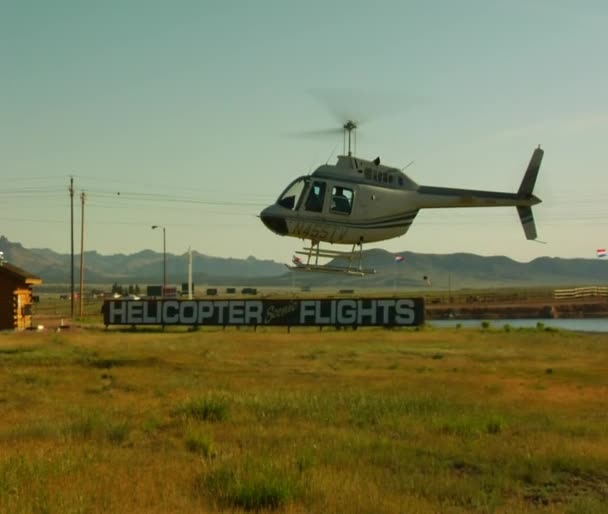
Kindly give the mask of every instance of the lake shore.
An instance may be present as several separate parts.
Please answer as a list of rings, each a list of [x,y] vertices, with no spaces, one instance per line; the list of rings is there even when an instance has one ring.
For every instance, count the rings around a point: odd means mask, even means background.
[[[480,301],[473,299],[466,303],[426,303],[425,310],[427,320],[460,319],[523,319],[537,318],[544,319],[567,318],[577,319],[582,318],[608,318],[608,298],[600,297],[560,300],[559,299],[549,300],[491,301]]]

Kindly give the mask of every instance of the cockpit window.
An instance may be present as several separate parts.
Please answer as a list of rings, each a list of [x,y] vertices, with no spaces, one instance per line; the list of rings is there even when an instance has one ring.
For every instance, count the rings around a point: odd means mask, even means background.
[[[350,214],[352,209],[353,199],[353,190],[337,186],[332,188],[332,198],[331,211],[333,212],[345,214]]]
[[[323,205],[325,194],[326,186],[326,182],[321,182],[315,181],[310,189],[310,192],[306,201],[305,207],[307,211],[320,212],[323,210]]]
[[[276,203],[288,209],[295,210],[298,205],[301,196],[306,184],[306,178],[300,177],[291,183],[281,195]]]

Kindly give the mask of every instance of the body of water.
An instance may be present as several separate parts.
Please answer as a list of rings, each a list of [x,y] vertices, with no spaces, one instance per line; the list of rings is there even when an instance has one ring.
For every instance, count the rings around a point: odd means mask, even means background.
[[[608,318],[600,318],[568,319],[564,318],[562,319],[507,319],[485,320],[428,320],[427,323],[435,327],[455,327],[459,325],[463,327],[474,328],[480,328],[484,321],[490,323],[490,327],[499,328],[509,325],[514,328],[535,328],[537,323],[541,323],[546,327],[550,327],[558,329],[577,331],[596,332],[608,332]]]

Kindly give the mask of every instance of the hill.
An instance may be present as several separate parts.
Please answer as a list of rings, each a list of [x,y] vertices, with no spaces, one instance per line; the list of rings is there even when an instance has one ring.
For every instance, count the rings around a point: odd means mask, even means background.
[[[377,269],[376,275],[360,277],[312,273],[295,273],[287,271],[284,264],[269,260],[260,260],[252,256],[245,259],[214,257],[193,251],[193,279],[195,284],[208,285],[287,286],[381,288],[421,288],[430,285],[438,289],[482,288],[520,286],[559,286],[608,284],[608,262],[592,259],[568,259],[544,257],[525,263],[516,261],[504,256],[487,257],[466,253],[444,254],[422,254],[410,252],[399,252],[406,260],[397,264],[394,254],[378,249],[364,251],[365,266]],[[163,254],[150,250],[145,250],[132,254],[102,255],[95,251],[85,252],[85,283],[107,284],[117,282],[121,284],[158,284],[162,273]],[[68,283],[70,279],[70,255],[39,248],[26,249],[20,243],[8,241],[4,236],[0,236],[0,250],[7,261],[41,277],[46,284]],[[167,254],[167,275],[169,284],[180,284],[187,280],[187,255]],[[79,256],[75,257],[75,277],[79,277]]]

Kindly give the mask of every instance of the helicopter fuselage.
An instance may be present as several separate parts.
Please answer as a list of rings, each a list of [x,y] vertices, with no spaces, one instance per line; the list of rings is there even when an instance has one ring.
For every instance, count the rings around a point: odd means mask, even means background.
[[[276,234],[310,240],[314,243],[323,242],[339,244],[358,244],[382,241],[401,236],[407,232],[420,209],[425,208],[515,206],[519,208],[527,208],[541,201],[531,193],[543,150],[537,149],[533,155],[537,165],[530,188],[524,188],[523,181],[519,193],[510,193],[426,186],[419,185],[398,169],[380,164],[379,159],[369,161],[350,156],[339,156],[337,165],[322,165],[310,175],[299,177],[290,184],[280,196],[276,203],[263,210],[260,216],[264,224]]]

